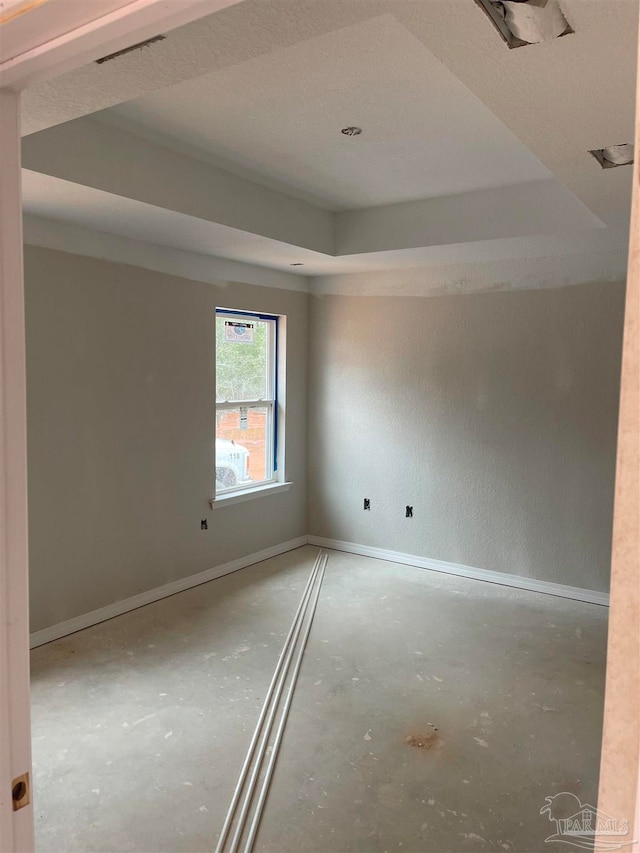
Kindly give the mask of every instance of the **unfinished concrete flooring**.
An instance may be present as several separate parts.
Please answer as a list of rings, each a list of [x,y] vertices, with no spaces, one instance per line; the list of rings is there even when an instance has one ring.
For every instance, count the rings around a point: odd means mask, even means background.
[[[547,796],[571,791],[584,803],[596,803],[606,643],[605,608],[332,551],[255,848],[264,853],[339,853],[343,851],[461,853],[489,850],[528,853],[569,849],[565,843],[544,843],[556,826],[541,810]],[[159,602],[35,650],[32,659],[34,763],[38,850],[45,851],[213,851],[276,662],[318,551],[308,546]]]

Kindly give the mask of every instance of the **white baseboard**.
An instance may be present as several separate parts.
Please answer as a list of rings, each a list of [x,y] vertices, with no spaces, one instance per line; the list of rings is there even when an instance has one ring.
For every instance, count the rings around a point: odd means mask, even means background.
[[[354,543],[310,535],[299,537],[202,572],[172,582],[32,633],[30,639],[30,647],[34,648],[151,603],[255,564],[307,544],[408,565],[476,580],[498,584],[604,606],[609,606],[609,597],[607,593],[452,563]]]
[[[34,648],[156,601],[239,570],[307,544],[308,536],[302,536],[210,569],[166,584],[38,631],[32,633],[30,637],[30,647]]]
[[[422,568],[468,578],[571,599],[578,601],[605,606],[609,606],[609,597],[607,593],[509,574],[452,563],[359,544],[310,535],[307,543],[317,546]]]

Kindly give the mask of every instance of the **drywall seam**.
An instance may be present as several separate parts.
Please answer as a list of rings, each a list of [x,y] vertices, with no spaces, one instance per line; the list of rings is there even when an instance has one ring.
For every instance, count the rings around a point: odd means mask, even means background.
[[[384,560],[481,581],[562,597],[593,604],[608,606],[610,597],[607,593],[524,577],[516,575],[462,565],[359,544],[310,535],[308,539],[308,544]]]
[[[154,602],[263,561],[307,544],[307,536],[301,536],[207,570],[146,591],[131,597],[32,633],[30,637],[30,647],[34,648]]]

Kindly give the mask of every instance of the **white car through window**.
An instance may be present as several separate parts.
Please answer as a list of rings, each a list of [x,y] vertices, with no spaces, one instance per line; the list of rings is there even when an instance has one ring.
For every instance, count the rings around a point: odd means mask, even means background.
[[[235,441],[222,438],[216,438],[215,456],[216,462],[216,482],[217,488],[231,488],[246,482],[251,482],[249,475],[249,450]]]

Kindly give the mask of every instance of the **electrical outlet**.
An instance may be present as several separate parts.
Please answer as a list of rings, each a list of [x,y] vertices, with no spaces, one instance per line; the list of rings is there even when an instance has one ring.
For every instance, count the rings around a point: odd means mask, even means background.
[[[407,518],[412,518],[413,516],[413,506],[406,505],[406,509],[405,516]]]
[[[206,518],[202,518],[204,519],[201,519],[201,530],[208,530],[208,523]]]
[[[363,509],[366,510],[370,510],[371,508],[370,499],[366,498],[364,498]]]

